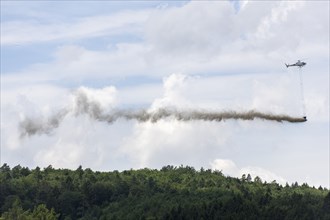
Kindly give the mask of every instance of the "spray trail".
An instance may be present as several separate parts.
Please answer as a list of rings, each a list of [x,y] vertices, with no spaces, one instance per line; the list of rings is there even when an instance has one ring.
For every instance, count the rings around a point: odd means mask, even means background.
[[[103,113],[99,106],[95,103],[92,105],[84,105],[84,107],[78,109],[80,110],[73,115],[77,116],[81,114],[87,114],[92,119],[110,124],[120,119],[131,120],[135,120],[142,123],[149,121],[153,123],[157,123],[160,120],[168,118],[169,119],[181,121],[192,121],[196,120],[207,121],[219,121],[217,122],[228,120],[254,120],[256,119],[279,122],[287,122],[294,123],[305,122],[307,118],[301,117],[294,117],[286,115],[277,115],[268,113],[264,113],[252,110],[244,112],[230,111],[213,112],[198,110],[176,110],[163,108],[149,113],[147,110],[140,110],[136,111],[130,110],[114,110],[109,113]],[[27,118],[20,122],[19,126],[21,133],[21,137],[34,135],[37,134],[49,134],[56,128],[57,128],[65,117],[65,116],[71,112],[67,110],[63,110],[58,113],[45,120],[39,121]]]
[[[154,123],[162,119],[168,118],[172,118],[181,121],[190,121],[197,120],[208,121],[212,121],[237,120],[251,120],[258,119],[267,120],[271,121],[284,122],[284,121],[293,123],[298,122],[303,122],[307,120],[303,118],[292,117],[287,115],[276,115],[267,113],[263,113],[259,112],[253,110],[245,112],[230,111],[216,112],[212,112],[193,110],[182,111],[166,109],[160,109],[154,112],[149,112],[142,110],[137,112],[125,111],[117,111],[112,114],[99,116],[96,119],[110,123],[115,121],[120,118],[128,120],[136,120],[140,122],[150,121]]]
[[[209,121],[242,120],[253,120],[258,119],[279,122],[287,122],[294,123],[307,121],[305,117],[294,117],[286,115],[279,115],[268,113],[264,113],[253,110],[243,112],[235,111],[214,111],[187,109],[189,110],[178,110],[174,108],[162,108],[152,111],[144,109],[136,110],[115,109],[111,108],[111,105],[105,105],[105,103],[88,93],[89,91],[83,88],[80,88],[74,94],[72,105],[65,108],[48,117],[25,117],[19,124],[20,137],[30,136],[34,135],[51,134],[54,129],[58,128],[66,116],[77,117],[80,115],[87,115],[90,119],[111,124],[119,119],[130,120],[135,120],[141,123],[149,121],[155,123],[160,120],[165,119],[183,121],[192,121],[194,120]],[[103,94],[100,94],[96,97],[102,97],[107,96],[107,93]],[[108,90],[112,91],[110,87]]]
[[[51,134],[51,133],[54,129],[58,127],[64,118],[69,112],[68,110],[63,109],[58,112],[50,117],[45,119],[35,118],[26,118],[19,123],[20,136],[21,138],[27,135],[30,136],[37,134]]]

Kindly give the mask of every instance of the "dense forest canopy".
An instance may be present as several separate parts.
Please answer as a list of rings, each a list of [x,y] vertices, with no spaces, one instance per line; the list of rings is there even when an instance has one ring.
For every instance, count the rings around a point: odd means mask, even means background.
[[[80,167],[75,170],[63,169],[54,169],[51,165],[43,169],[38,168],[30,169],[19,165],[11,168],[5,163],[0,169],[0,207],[1,219],[85,219],[172,219],[307,219],[330,219],[330,193],[328,189],[320,187],[316,189],[305,184],[294,183],[283,186],[274,181],[270,183],[263,182],[258,176],[253,179],[248,173],[240,178],[234,178],[223,175],[221,171],[206,170],[202,168],[198,171],[189,166],[183,167],[166,166],[159,170],[147,169],[105,172],[94,171]]]

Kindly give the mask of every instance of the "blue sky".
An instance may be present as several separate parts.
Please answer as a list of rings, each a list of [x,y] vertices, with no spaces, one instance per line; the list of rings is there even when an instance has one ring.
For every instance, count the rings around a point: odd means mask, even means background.
[[[97,15],[103,15],[115,13],[119,11],[138,10],[153,8],[177,6],[183,5],[187,1],[173,1],[169,2],[163,1],[133,1],[128,4],[124,4],[119,1],[103,1],[99,2],[83,1],[78,4],[74,1],[64,1],[59,4],[59,3],[52,1],[30,1],[26,2],[16,1],[3,1],[1,4],[4,9],[1,14],[1,19],[4,24],[3,28],[9,27],[5,23],[14,21],[27,19],[40,24],[46,24],[50,23],[74,21],[79,18]],[[57,46],[68,43],[72,43],[82,45],[89,49],[101,49],[108,46],[109,41],[113,43],[143,41],[142,36],[137,35],[117,34],[110,36],[100,36],[97,40],[88,38],[83,38],[78,40],[64,39],[60,41],[34,42],[36,44],[19,44],[7,46],[6,44],[2,46],[2,51],[0,51],[6,55],[2,57],[3,64],[2,67],[2,73],[16,71],[29,64],[34,63],[50,61],[52,57],[51,53]],[[13,62],[19,58],[20,62]]]
[[[1,163],[7,163],[12,166],[19,164],[32,167],[37,166],[45,167],[51,164],[55,167],[75,168],[80,165],[98,170],[128,169],[145,167],[158,168],[168,164],[177,165],[181,164],[222,170],[225,174],[236,176],[248,173],[268,181],[275,179],[281,183],[298,181],[316,185],[329,186],[329,1],[227,1],[197,2],[183,1],[64,1],[1,1]],[[84,94],[91,103],[98,103],[105,113],[117,108],[132,109],[142,108],[152,111],[166,107],[182,109],[232,110],[241,111],[254,110],[278,114],[286,114],[298,117],[303,116],[298,68],[285,68],[284,63],[292,63],[304,58],[307,64],[303,69],[305,103],[308,122],[300,124],[279,123],[262,121],[187,122],[179,122],[172,119],[164,119],[157,123],[120,120],[112,124],[96,121],[86,115],[79,114],[77,103],[77,94]],[[21,137],[19,123],[30,117],[42,125],[64,108],[68,112],[57,128],[50,133]]]

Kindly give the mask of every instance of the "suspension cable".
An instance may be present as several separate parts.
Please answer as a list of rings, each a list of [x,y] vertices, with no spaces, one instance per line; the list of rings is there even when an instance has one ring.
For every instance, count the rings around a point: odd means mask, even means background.
[[[302,70],[301,69],[303,68],[299,67],[299,71],[300,85],[300,94],[301,92],[300,97],[301,95],[302,112],[304,117],[306,116],[306,110],[304,97],[303,84]]]

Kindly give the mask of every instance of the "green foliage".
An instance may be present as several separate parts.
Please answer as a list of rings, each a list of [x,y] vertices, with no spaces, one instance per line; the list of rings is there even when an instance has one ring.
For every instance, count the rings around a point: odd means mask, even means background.
[[[56,214],[53,208],[50,210],[48,210],[45,204],[41,204],[34,208],[34,209],[31,215],[33,219],[37,220],[54,220],[58,219],[58,216],[60,216]]]
[[[321,187],[317,189],[304,184],[300,186],[296,183],[284,186],[280,185],[274,181],[270,183],[263,182],[258,176],[253,179],[248,173],[240,178],[225,177],[221,172],[202,169],[197,171],[192,167],[181,167],[166,166],[159,170],[147,169],[105,172],[94,172],[90,169],[84,169],[80,166],[77,170],[55,169],[50,165],[42,170],[38,167],[33,170],[19,166],[11,168],[5,163],[0,169],[0,211],[2,219],[43,219],[47,220],[62,219],[79,219],[83,220],[106,219],[215,219],[330,219],[330,191]]]
[[[18,200],[15,200],[11,208],[7,211],[2,214],[1,219],[16,220],[54,220],[58,219],[58,214],[57,216],[53,208],[49,211],[46,206],[47,205],[41,204],[35,207],[32,213],[28,210],[24,211],[20,203],[20,199],[16,199]]]

